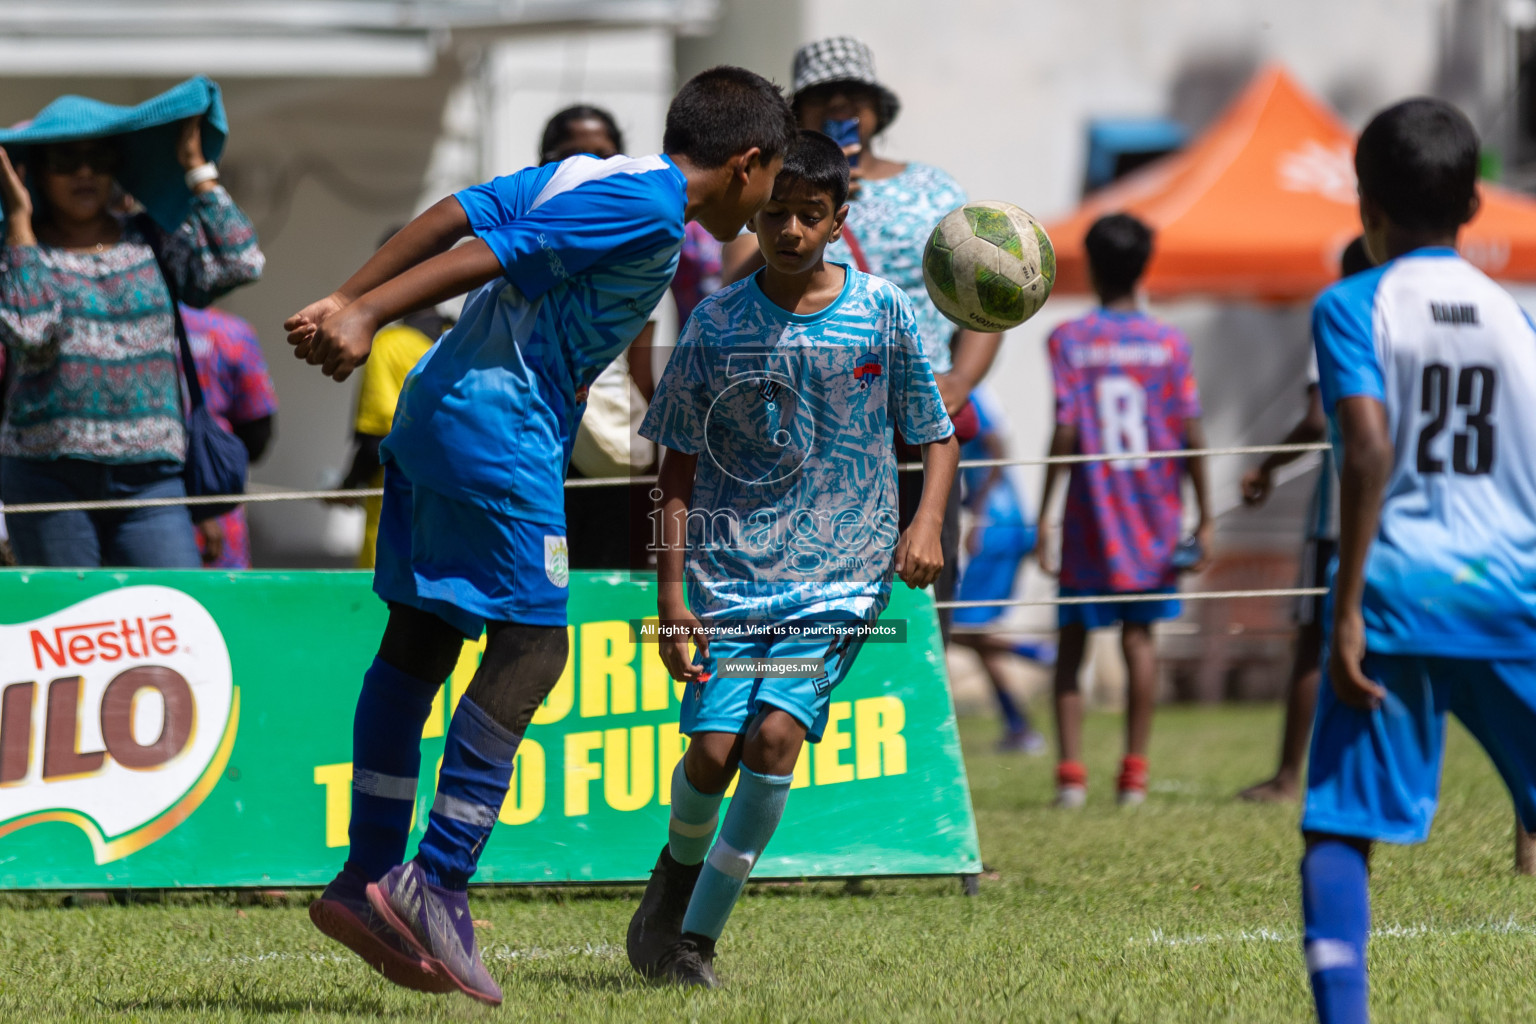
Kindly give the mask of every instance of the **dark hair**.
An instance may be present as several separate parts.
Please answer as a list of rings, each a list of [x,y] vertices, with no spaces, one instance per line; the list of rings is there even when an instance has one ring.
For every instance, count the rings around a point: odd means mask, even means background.
[[[1349,277],[1370,269],[1375,265],[1366,248],[1363,236],[1356,236],[1342,251],[1340,259],[1340,269],[1341,277]]]
[[[681,155],[702,168],[715,168],[753,147],[759,148],[764,164],[786,153],[794,142],[797,126],[787,101],[772,82],[744,68],[720,65],[697,74],[680,88],[667,113],[663,150],[670,155]]]
[[[603,108],[585,104],[579,104],[563,109],[552,116],[543,129],[540,145],[539,156],[541,163],[552,162],[554,152],[569,138],[572,124],[580,121],[595,120],[602,122],[616,150],[622,153],[626,151],[623,136],[612,115]]]
[[[1377,114],[1360,134],[1354,157],[1361,195],[1376,203],[1393,223],[1405,229],[1424,231],[1454,231],[1469,219],[1478,173],[1480,143],[1476,131],[1463,113],[1449,103],[1429,97],[1403,101]]]
[[[1113,298],[1131,293],[1142,275],[1151,253],[1153,234],[1148,226],[1135,217],[1123,212],[1099,218],[1089,229],[1085,241],[1089,265],[1101,295]]]
[[[803,128],[798,133],[794,143],[785,155],[783,166],[775,182],[775,192],[794,183],[801,183],[813,190],[828,193],[832,200],[834,212],[846,203],[849,190],[850,171],[847,158],[842,149],[831,138],[819,131]]]

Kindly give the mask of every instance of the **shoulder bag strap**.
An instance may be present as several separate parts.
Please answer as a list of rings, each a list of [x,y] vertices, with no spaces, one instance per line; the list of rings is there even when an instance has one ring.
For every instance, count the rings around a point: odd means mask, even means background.
[[[171,301],[174,326],[179,345],[181,365],[188,393],[190,411],[202,407],[205,401],[187,331],[180,310],[178,290],[166,265],[163,249],[164,236],[159,227],[146,214],[140,214],[133,218],[153,254]]]

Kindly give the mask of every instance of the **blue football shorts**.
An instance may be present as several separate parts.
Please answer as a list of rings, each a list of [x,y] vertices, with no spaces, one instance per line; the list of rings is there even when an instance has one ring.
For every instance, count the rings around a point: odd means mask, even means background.
[[[1058,606],[1058,625],[1062,628],[1073,625],[1080,625],[1087,629],[1106,627],[1120,623],[1141,624],[1176,618],[1181,614],[1181,603],[1176,598],[1177,588],[1169,587],[1143,592],[1149,594],[1168,595],[1167,600],[1147,601],[1112,601],[1087,604]],[[1059,596],[1064,597],[1113,596],[1117,593],[1102,589],[1069,587],[1064,585],[1059,587]]]
[[[680,730],[690,736],[703,732],[740,734],[766,705],[789,713],[807,729],[807,739],[819,743],[825,728],[831,691],[845,679],[864,641],[863,635],[813,639],[757,639],[711,638],[708,656],[700,662],[709,677],[686,687],[681,701]],[[716,672],[720,658],[771,658],[824,659],[824,672],[818,677],[778,678],[719,677]],[[845,620],[851,624],[867,621],[849,615]],[[818,617],[823,622],[834,616]]]
[[[1412,656],[1369,655],[1362,664],[1366,674],[1388,691],[1381,707],[1367,713],[1345,705],[1334,695],[1325,666],[1312,739],[1302,830],[1404,844],[1426,841],[1437,805],[1446,732],[1446,713],[1454,713],[1485,749],[1511,792],[1522,825],[1536,831],[1536,660],[1498,661]]]
[[[435,614],[473,640],[481,636],[487,621],[506,621],[538,626],[567,625],[568,557],[563,526],[544,526],[505,515],[416,486],[392,463],[385,465],[384,492],[378,532],[374,590],[385,602],[398,602]]]
[[[1020,524],[987,526],[980,529],[981,543],[979,549],[964,566],[956,596],[958,601],[1005,600],[1011,598],[1016,577],[1022,562],[1034,548],[1036,528]],[[1005,606],[954,608],[952,621],[955,625],[980,626],[992,624],[1008,612]]]

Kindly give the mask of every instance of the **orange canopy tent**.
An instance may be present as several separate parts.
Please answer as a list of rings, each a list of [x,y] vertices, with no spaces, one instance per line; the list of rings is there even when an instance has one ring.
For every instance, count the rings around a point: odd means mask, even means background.
[[[1269,300],[1308,299],[1337,278],[1339,253],[1360,232],[1353,158],[1355,136],[1336,114],[1311,97],[1280,67],[1263,70],[1207,131],[1183,151],[1147,166],[1089,196],[1075,213],[1047,226],[1058,257],[1057,293],[1089,290],[1083,239],[1090,225],[1103,214],[1128,211],[1146,221],[1158,233],[1144,285],[1152,296],[1165,298],[1193,294]],[[1536,281],[1536,199],[1484,183],[1481,212],[1461,233],[1461,253],[1491,276],[1507,280]]]

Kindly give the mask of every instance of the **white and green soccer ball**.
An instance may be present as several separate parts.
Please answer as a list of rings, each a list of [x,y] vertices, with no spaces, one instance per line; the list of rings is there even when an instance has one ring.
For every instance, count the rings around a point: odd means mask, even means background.
[[[1015,205],[997,201],[977,201],[949,212],[932,231],[924,251],[923,268],[926,288],[939,310],[957,325],[985,332],[999,332],[1018,326],[1036,313],[1049,297],[1056,275],[1055,251],[1044,229],[1032,215]]]

